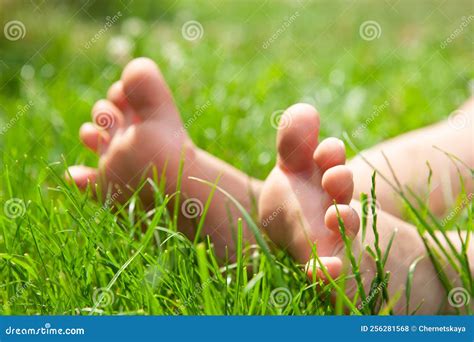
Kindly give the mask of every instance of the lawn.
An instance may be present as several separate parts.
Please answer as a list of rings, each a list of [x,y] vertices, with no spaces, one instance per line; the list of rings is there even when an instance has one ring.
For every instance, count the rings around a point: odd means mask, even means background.
[[[315,105],[321,114],[321,135],[342,137],[345,131],[361,149],[407,131],[445,118],[470,95],[473,86],[471,2],[467,1],[326,1],[320,2],[294,1],[127,1],[6,1],[0,1],[2,30],[0,38],[0,142],[1,156],[0,201],[3,210],[0,216],[0,313],[5,314],[329,314],[358,311],[348,303],[331,303],[328,296],[334,285],[320,287],[310,284],[300,266],[281,251],[270,257],[257,247],[233,264],[218,264],[205,237],[195,244],[176,232],[175,224],[162,203],[150,218],[137,205],[113,212],[64,182],[63,175],[66,165],[81,164],[96,165],[98,157],[81,146],[78,136],[79,125],[90,120],[90,109],[95,101],[104,97],[110,84],[119,78],[123,67],[132,57],[147,56],[158,62],[172,90],[185,122],[204,104],[206,112],[186,128],[197,145],[255,177],[264,179],[275,163],[275,116],[283,109],[300,100]],[[460,214],[459,225],[469,227],[473,220]],[[185,27],[191,21],[198,21],[197,32]],[[155,229],[142,230],[144,222]]]

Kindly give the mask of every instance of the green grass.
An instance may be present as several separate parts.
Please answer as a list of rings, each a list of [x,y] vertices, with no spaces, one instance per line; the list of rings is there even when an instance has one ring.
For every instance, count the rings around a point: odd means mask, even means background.
[[[360,313],[353,299],[341,295],[334,305],[328,298],[332,288],[343,294],[344,282],[334,281],[322,288],[308,282],[301,266],[282,252],[267,253],[265,248],[239,244],[238,249],[243,251],[236,263],[218,263],[206,237],[194,242],[176,232],[175,216],[164,208],[167,201],[176,200],[156,192],[157,209],[147,216],[133,197],[134,206],[114,212],[63,182],[64,166],[80,163],[96,165],[97,157],[80,146],[77,134],[80,124],[90,119],[91,105],[106,94],[108,86],[119,78],[124,62],[134,56],[149,56],[158,62],[173,91],[189,131],[196,144],[255,177],[265,178],[275,161],[275,134],[271,114],[301,100],[316,105],[322,116],[322,136],[342,137],[345,131],[359,148],[366,148],[385,139],[444,118],[468,96],[472,78],[472,30],[469,26],[444,49],[439,46],[458,28],[469,9],[469,4],[437,1],[387,3],[332,1],[313,3],[283,2],[210,2],[204,5],[191,2],[133,2],[129,8],[109,2],[80,3],[56,1],[47,3],[2,2],[1,24],[18,19],[26,26],[26,37],[13,42],[0,35],[0,129],[1,166],[0,199],[2,207],[13,198],[19,198],[19,210],[25,212],[15,218],[0,214],[0,309],[3,314],[259,314],[317,314]],[[426,212],[408,208],[411,220],[421,232],[439,230],[439,223]],[[193,43],[182,38],[181,26],[190,19],[202,23],[205,35]],[[359,26],[368,19],[379,22],[382,36],[369,42],[360,38]],[[468,209],[449,222],[450,229],[473,227],[472,200]],[[361,313],[389,313],[391,299],[379,297],[364,308]],[[128,56],[119,59],[108,52],[118,37],[133,45]],[[462,255],[448,252],[454,262],[459,262],[459,275],[467,289],[473,286]],[[83,46],[120,10],[121,18],[88,49]],[[296,18],[266,49],[261,46],[296,12]],[[142,32],[136,37],[129,34],[135,17],[141,17]],[[382,268],[374,287],[383,282],[383,258],[374,247],[374,256]],[[197,108],[207,106],[198,120],[191,120]],[[156,229],[142,230],[143,223]],[[441,253],[433,249],[433,261]]]

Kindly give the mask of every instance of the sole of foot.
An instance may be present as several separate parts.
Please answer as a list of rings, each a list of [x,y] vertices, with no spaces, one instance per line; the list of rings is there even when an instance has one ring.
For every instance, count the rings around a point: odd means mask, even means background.
[[[297,104],[288,108],[283,115],[278,128],[277,141],[278,156],[276,165],[264,183],[259,202],[259,215],[261,223],[269,237],[281,248],[286,249],[298,262],[307,263],[311,258],[314,245],[318,255],[332,278],[340,274],[342,266],[340,255],[343,248],[343,243],[339,228],[339,219],[343,221],[348,236],[355,237],[359,228],[359,216],[349,204],[353,194],[353,179],[351,170],[344,165],[346,159],[344,143],[337,138],[328,138],[318,144],[318,137],[320,121],[318,112],[309,104]],[[319,268],[318,274],[324,279],[324,275]],[[311,266],[307,270],[311,274]]]

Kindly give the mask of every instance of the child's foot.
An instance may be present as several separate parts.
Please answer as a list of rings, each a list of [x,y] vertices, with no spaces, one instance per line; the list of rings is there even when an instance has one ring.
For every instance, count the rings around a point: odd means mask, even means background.
[[[306,104],[297,104],[287,109],[280,122],[277,139],[278,155],[277,164],[263,185],[259,203],[259,216],[262,224],[270,238],[282,248],[286,249],[300,262],[305,263],[311,258],[312,244],[316,243],[317,252],[332,277],[338,276],[342,266],[341,258],[336,257],[341,251],[343,244],[339,230],[336,207],[332,204],[336,201],[340,216],[344,222],[347,233],[352,237],[356,236],[359,226],[359,215],[349,206],[353,193],[353,184],[352,173],[345,164],[345,150],[343,142],[335,138],[329,138],[318,144],[319,116],[314,108]]]
[[[184,161],[181,189],[180,228],[191,237],[210,193],[210,186],[188,179],[192,176],[213,182],[220,176],[219,186],[232,193],[247,210],[251,210],[251,192],[258,196],[260,183],[196,147],[186,133],[170,91],[155,63],[145,58],[139,58],[129,63],[124,70],[120,81],[112,85],[108,93],[108,99],[98,101],[93,108],[92,114],[95,124],[87,123],[82,126],[80,132],[81,139],[86,146],[100,155],[99,165],[98,169],[81,166],[74,166],[69,169],[70,175],[80,188],[85,188],[88,183],[98,183],[104,192],[111,191],[119,201],[124,202],[137,187],[142,179],[153,176],[152,166],[156,167],[159,177],[166,170],[166,194],[176,193],[179,164],[182,157]],[[216,192],[206,217],[204,233],[211,235],[218,254],[224,255],[224,245],[233,250],[232,236],[230,227],[235,224],[239,214],[221,193]],[[151,208],[154,203],[154,194],[151,186],[145,186],[139,194],[144,205]],[[249,232],[244,232],[250,241]]]
[[[80,137],[84,144],[92,150],[100,155],[99,165],[98,169],[75,166],[68,169],[77,185],[81,188],[87,187],[88,182],[108,183],[126,192],[128,187],[135,188],[151,165],[156,165],[160,171],[166,162],[169,175],[177,172],[181,153],[183,149],[189,154],[193,154],[195,148],[183,128],[178,111],[174,103],[170,92],[154,62],[144,58],[140,58],[129,63],[122,74],[122,79],[111,86],[108,93],[108,99],[97,101],[93,108],[92,113],[93,123],[85,123],[80,130]],[[146,205],[152,203],[153,195],[146,191],[141,194],[141,198]],[[166,184],[169,190],[175,189],[175,177],[171,177]]]

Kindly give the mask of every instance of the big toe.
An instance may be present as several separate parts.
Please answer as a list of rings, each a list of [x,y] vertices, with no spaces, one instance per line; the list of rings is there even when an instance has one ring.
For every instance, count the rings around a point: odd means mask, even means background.
[[[288,171],[295,172],[300,172],[312,167],[312,155],[318,143],[318,137],[320,120],[319,115],[315,108],[308,104],[295,104],[287,109],[283,114],[280,120],[277,137],[278,159],[279,166]]]
[[[169,119],[179,119],[178,112],[176,108],[170,91],[157,65],[151,59],[142,57],[133,60],[125,67],[121,78],[123,86],[123,90],[128,101],[134,110],[136,114],[144,120],[160,117],[161,118],[165,117]]]

